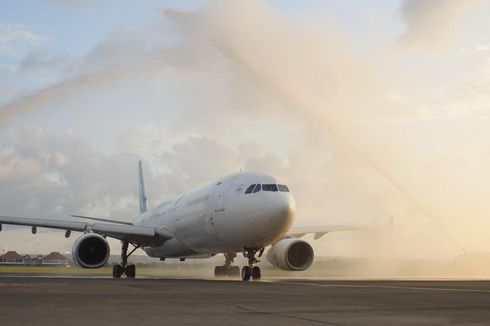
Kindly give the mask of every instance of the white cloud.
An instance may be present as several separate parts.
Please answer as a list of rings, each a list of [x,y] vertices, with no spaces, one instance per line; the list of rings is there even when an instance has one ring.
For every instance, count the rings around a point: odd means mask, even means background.
[[[10,54],[14,53],[16,45],[24,43],[28,45],[36,45],[40,43],[45,39],[41,36],[29,30],[26,26],[22,24],[8,23],[4,23],[0,22],[0,53],[6,54]]]
[[[24,41],[31,44],[37,44],[43,40],[43,37],[32,32],[28,30],[26,26],[22,24],[4,23],[0,23],[0,44],[15,41]]]

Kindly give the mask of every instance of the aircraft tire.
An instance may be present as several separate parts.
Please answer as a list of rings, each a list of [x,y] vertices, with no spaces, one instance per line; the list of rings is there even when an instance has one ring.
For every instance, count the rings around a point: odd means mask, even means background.
[[[255,265],[252,269],[251,275],[253,280],[260,280],[261,278],[261,272],[260,267],[256,266]]]
[[[132,264],[131,265],[127,265],[126,270],[126,274],[127,278],[135,278],[136,274],[136,266]]]
[[[123,272],[122,267],[121,265],[114,265],[113,268],[113,278],[120,278]]]
[[[239,266],[235,266],[231,267],[231,268],[229,272],[229,275],[232,277],[239,277],[240,275],[240,270]]]
[[[241,273],[241,277],[243,281],[249,281],[251,276],[251,271],[249,266],[244,266],[242,269]]]
[[[222,269],[221,266],[215,266],[214,272],[214,276],[216,277],[220,277],[222,273]]]

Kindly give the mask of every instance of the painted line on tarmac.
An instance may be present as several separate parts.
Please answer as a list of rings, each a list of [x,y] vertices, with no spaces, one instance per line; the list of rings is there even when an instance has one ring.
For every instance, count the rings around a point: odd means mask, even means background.
[[[364,285],[354,284],[350,285],[346,284],[325,284],[302,282],[279,282],[269,281],[274,283],[294,285],[303,285],[321,287],[333,287],[356,288],[371,288],[394,289],[415,290],[430,291],[434,291],[457,292],[465,292],[486,293],[490,293],[490,290],[469,289],[449,288],[424,287],[405,286],[385,285]]]
[[[72,275],[74,276],[68,275],[0,275],[0,280],[3,279],[112,279],[112,277],[106,276],[80,276]]]

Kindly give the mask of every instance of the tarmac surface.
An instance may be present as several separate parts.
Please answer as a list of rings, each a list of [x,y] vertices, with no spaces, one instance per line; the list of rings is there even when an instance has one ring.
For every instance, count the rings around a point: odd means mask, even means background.
[[[428,324],[432,325],[463,324],[474,325],[490,323],[490,281],[345,281],[281,279],[245,283],[240,281],[221,280],[173,279],[125,279],[61,277],[15,277],[1,276],[0,281],[0,325],[225,325],[415,325]]]

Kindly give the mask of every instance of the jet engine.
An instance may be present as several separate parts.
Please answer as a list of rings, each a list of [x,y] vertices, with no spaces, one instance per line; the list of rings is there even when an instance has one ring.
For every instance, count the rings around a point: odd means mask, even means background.
[[[92,233],[87,233],[78,238],[75,243],[72,249],[72,255],[74,260],[76,264],[84,268],[97,268],[101,267],[105,265],[109,258],[110,252],[110,247],[108,243],[105,238],[98,234]]]
[[[312,247],[305,241],[295,238],[285,238],[272,245],[267,254],[267,260],[273,265],[283,270],[292,271],[303,271],[310,267],[313,262],[314,254]]]

